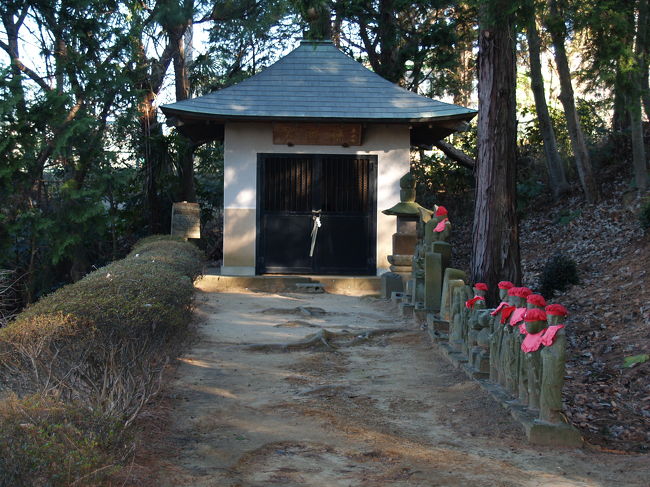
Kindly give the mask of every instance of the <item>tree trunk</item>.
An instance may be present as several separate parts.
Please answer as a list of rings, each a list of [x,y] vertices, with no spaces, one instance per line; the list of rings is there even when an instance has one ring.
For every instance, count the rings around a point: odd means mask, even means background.
[[[188,99],[190,95],[190,88],[185,47],[184,33],[191,31],[191,26],[184,25],[170,33],[173,37],[176,47],[174,52],[173,63],[175,78],[176,101],[180,101]],[[179,155],[180,160],[179,162],[181,185],[180,201],[196,202],[196,196],[194,182],[194,175],[193,144],[188,140],[184,140]]]
[[[21,71],[17,63],[20,58],[19,47],[19,31],[27,12],[26,7],[23,13],[15,12],[19,19],[14,21],[14,12],[3,12],[2,16],[2,20],[5,30],[7,38],[7,53],[10,59],[12,76],[11,91],[17,98],[17,102],[16,106],[19,114],[23,117],[26,117],[27,109]]]
[[[142,144],[143,168],[145,176],[145,190],[147,210],[147,218],[150,233],[161,233],[164,226],[162,220],[162,205],[159,193],[158,182],[163,156],[160,145],[162,134],[157,119],[155,109],[153,105],[157,94],[148,90],[140,104],[140,122],[142,138]]]
[[[518,225],[516,210],[516,118],[515,92],[516,86],[515,67],[514,20],[508,0],[490,0],[481,7],[479,27],[478,84],[479,104],[478,127],[478,156],[475,174],[476,181],[471,273],[473,282],[482,281],[487,283],[490,289],[488,296],[492,303],[496,300],[498,282],[503,279],[519,283],[521,278]]]
[[[567,123],[567,127],[573,150],[577,169],[581,185],[587,201],[591,203],[598,201],[599,194],[583,132],[579,120],[576,108],[569,65],[565,47],[565,29],[564,20],[560,13],[556,0],[548,0],[549,12],[550,16],[546,19],[547,27],[550,33],[554,49],[554,55],[560,83],[560,100],[563,106]]]
[[[638,23],[636,31],[636,38],[635,51],[636,69],[632,71],[632,92],[630,98],[631,103],[629,108],[630,116],[632,152],[636,187],[640,191],[646,191],[648,184],[648,174],[646,157],[643,136],[641,99],[643,82],[642,78],[647,75],[647,70],[644,74],[642,70],[646,64],[644,60],[645,56],[645,49],[647,30],[648,4],[648,0],[639,0],[638,7]]]
[[[443,152],[447,157],[456,162],[460,165],[469,169],[474,170],[477,163],[472,158],[462,151],[453,146],[452,144],[440,140],[433,143],[433,145]]]
[[[534,96],[539,125],[543,141],[550,186],[555,199],[569,190],[562,161],[558,152],[556,139],[546,101],[540,55],[540,40],[537,28],[534,2],[530,2],[531,11],[528,26],[526,30],[529,50],[531,86]]]
[[[174,43],[170,40],[158,60],[152,60],[147,57],[142,39],[137,39],[136,53],[139,72],[143,73],[142,77],[136,82],[136,86],[143,94],[138,104],[141,134],[140,154],[143,160],[143,170],[145,178],[144,188],[146,197],[146,216],[149,233],[160,233],[166,226],[162,219],[162,202],[159,192],[158,179],[164,165],[166,154],[166,149],[163,144],[161,127],[158,123],[154,103],[157,96],[162,87],[164,77],[172,60],[175,47]]]
[[[650,27],[650,15],[646,12],[645,17],[645,33],[643,45],[638,45],[642,51],[643,55],[641,67],[641,75],[642,101],[645,113],[646,120],[650,120],[650,82],[649,78],[650,72],[649,68],[650,62],[650,39],[648,35],[648,30]],[[649,8],[646,4],[646,11]]]
[[[456,30],[457,40],[457,44],[458,66],[457,71],[453,75],[456,80],[457,85],[453,95],[453,103],[462,106],[469,106],[472,95],[474,78],[476,74],[474,63],[473,63],[475,56],[473,52],[474,42],[474,23],[467,21],[466,17],[471,15],[467,12],[471,9],[465,4],[458,4],[455,8],[455,14],[458,25]]]

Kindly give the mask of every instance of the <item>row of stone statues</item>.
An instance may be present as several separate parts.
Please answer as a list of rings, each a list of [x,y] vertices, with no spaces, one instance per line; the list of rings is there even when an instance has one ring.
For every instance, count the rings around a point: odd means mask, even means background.
[[[469,365],[477,374],[501,385],[519,405],[538,415],[539,420],[551,423],[563,422],[561,415],[562,405],[561,392],[564,380],[566,340],[563,321],[569,312],[560,304],[547,304],[544,297],[525,287],[516,287],[506,280],[499,283],[501,302],[495,309],[486,309],[485,302],[486,283],[477,283],[471,288],[460,278],[461,284],[446,286],[454,291],[449,318],[449,346],[456,352],[466,356]],[[455,282],[460,279],[449,279],[451,272],[444,277]]]
[[[563,424],[561,393],[564,381],[566,340],[563,321],[568,311],[559,304],[547,304],[544,297],[525,287],[518,287],[507,281],[498,284],[501,303],[494,309],[487,308],[485,297],[488,287],[484,282],[470,286],[465,272],[450,267],[451,247],[448,241],[451,233],[451,224],[446,208],[437,205],[432,211],[415,203],[415,180],[408,174],[400,180],[402,202],[383,213],[397,216],[397,232],[393,237],[393,255],[389,257],[392,272],[382,277],[382,291],[385,297],[398,298],[401,313],[406,317],[412,313],[425,317],[435,336],[477,376],[500,384],[518,406],[524,408],[545,424]]]

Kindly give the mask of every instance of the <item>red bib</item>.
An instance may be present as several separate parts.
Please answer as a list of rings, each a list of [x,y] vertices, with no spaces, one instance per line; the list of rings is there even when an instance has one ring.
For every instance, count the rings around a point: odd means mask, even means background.
[[[509,306],[509,303],[505,302],[501,302],[495,310],[490,313],[491,316],[495,316],[501,312],[505,307]]]
[[[465,304],[468,309],[473,309],[476,302],[481,300],[485,300],[485,298],[481,296],[475,296],[474,298],[467,300]]]
[[[541,343],[545,346],[550,346],[554,343],[556,336],[560,329],[564,328],[565,324],[561,324],[557,325],[552,325],[547,328],[546,329]]]
[[[526,353],[537,351],[541,346],[544,339],[545,331],[547,330],[543,330],[536,334],[527,334],[521,346],[521,350]]]
[[[528,309],[524,307],[522,308],[516,308],[512,314],[510,318],[510,322],[509,322],[511,326],[515,326],[520,322],[523,320],[524,315],[527,310]]]

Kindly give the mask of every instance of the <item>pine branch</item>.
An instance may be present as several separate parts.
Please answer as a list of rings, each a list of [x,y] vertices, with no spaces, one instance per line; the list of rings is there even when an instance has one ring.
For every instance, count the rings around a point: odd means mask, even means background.
[[[34,71],[28,67],[17,57],[13,56],[9,45],[2,41],[0,41],[0,47],[10,56],[12,64],[18,68],[22,72],[33,81],[39,85],[44,91],[52,91],[53,89],[47,82]]]

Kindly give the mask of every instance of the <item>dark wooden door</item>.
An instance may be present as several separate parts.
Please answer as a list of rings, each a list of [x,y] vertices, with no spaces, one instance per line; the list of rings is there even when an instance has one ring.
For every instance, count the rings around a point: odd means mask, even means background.
[[[376,156],[338,155],[313,155],[259,154],[258,159],[258,204],[257,273],[339,274],[354,275],[375,275],[376,268]],[[318,229],[312,256],[310,256],[315,216],[320,216],[321,225]]]

